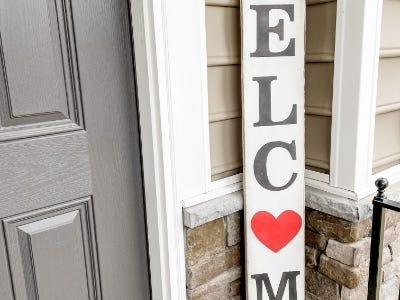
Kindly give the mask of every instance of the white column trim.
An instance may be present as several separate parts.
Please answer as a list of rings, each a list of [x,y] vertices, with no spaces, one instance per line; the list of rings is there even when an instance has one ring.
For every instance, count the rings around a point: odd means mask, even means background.
[[[204,1],[188,0],[183,2],[171,1],[165,1],[166,20],[163,29],[168,41],[166,47],[168,54],[168,83],[171,96],[171,108],[173,119],[174,151],[176,176],[176,188],[178,197],[185,206],[189,206],[210,200],[214,197],[241,189],[242,174],[238,174],[215,181],[211,181],[211,174],[208,95],[205,5]]]
[[[172,103],[170,87],[168,43],[166,32],[166,10],[164,1],[131,0],[131,8],[137,83],[137,89],[140,119],[145,194],[152,293],[152,298],[156,300],[186,300],[186,288],[182,210],[181,203],[178,199],[176,189],[173,125],[172,120]]]
[[[337,13],[333,101],[332,108],[330,186],[361,194],[370,189],[372,177],[373,144],[375,119],[377,81],[379,57],[380,33],[382,9],[382,0],[373,1],[357,0],[337,0]]]

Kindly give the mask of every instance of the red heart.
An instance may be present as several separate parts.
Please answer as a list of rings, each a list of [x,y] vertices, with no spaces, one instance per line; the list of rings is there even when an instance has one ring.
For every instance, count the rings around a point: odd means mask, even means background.
[[[251,227],[256,237],[267,247],[276,253],[288,244],[297,234],[302,226],[302,219],[300,215],[294,211],[290,210],[283,211],[276,219],[270,212],[262,211],[257,212],[253,217],[251,221]]]

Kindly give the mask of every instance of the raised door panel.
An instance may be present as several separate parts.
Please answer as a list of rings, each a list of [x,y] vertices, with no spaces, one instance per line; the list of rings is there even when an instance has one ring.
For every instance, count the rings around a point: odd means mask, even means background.
[[[100,289],[98,279],[96,242],[94,236],[91,202],[91,198],[80,199],[67,204],[33,212],[6,219],[3,222],[14,293],[17,299],[42,299],[46,300],[89,299],[100,299]]]
[[[89,196],[93,195],[87,134],[84,130],[84,122],[80,88],[71,4],[69,0],[39,0],[35,1],[13,0],[0,0],[0,166],[0,218],[3,222],[4,234],[0,240],[0,299],[93,299],[99,294],[94,288],[94,271],[98,260],[89,261],[95,252],[90,232],[92,228],[88,219],[91,212]],[[87,199],[78,203],[74,199]],[[62,206],[49,209],[64,202]],[[4,272],[9,267],[10,273]]]
[[[1,62],[0,85],[0,118],[2,131],[11,126],[33,124],[52,121],[66,121],[75,125],[82,125],[82,111],[80,97],[80,89],[75,47],[74,32],[70,2],[66,0],[42,0],[32,1],[16,0],[12,1],[0,0],[0,32],[1,36],[0,51]],[[52,132],[60,130],[52,128]],[[60,124],[56,122],[52,127]]]

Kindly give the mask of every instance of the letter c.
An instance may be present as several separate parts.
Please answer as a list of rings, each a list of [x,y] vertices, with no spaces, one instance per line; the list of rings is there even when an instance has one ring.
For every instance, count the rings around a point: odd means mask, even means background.
[[[271,150],[275,148],[282,148],[288,151],[292,159],[296,161],[296,145],[294,140],[289,144],[284,142],[278,141],[274,141],[276,142],[271,142],[264,145],[259,149],[255,157],[254,162],[253,168],[255,177],[258,183],[264,188],[273,191],[278,191],[286,189],[292,185],[296,179],[298,174],[293,172],[289,181],[285,185],[281,186],[276,186],[272,185],[268,177],[267,169],[266,164],[268,156]]]

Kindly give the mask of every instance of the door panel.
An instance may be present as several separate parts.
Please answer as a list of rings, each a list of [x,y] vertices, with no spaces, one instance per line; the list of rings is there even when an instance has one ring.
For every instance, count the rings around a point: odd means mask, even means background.
[[[136,107],[134,69],[128,0],[0,0],[0,166],[0,216],[3,233],[0,237],[0,299],[14,299],[150,299],[146,232],[144,211],[138,117]]]
[[[1,180],[0,189],[0,218],[24,212],[90,195],[92,191],[90,171],[88,143],[86,134],[82,131],[66,134],[18,140],[0,143],[0,176]]]
[[[61,205],[10,218],[4,220],[4,224],[7,248],[10,258],[10,263],[16,298],[21,299],[50,299],[95,299],[95,295],[99,293],[99,283],[95,284],[98,278],[96,244],[92,231],[93,227],[91,197]]]
[[[3,71],[2,82],[5,86],[4,93],[1,98],[1,105],[0,109],[3,125],[14,125],[55,120],[70,119],[79,126],[81,115],[78,74],[74,39],[73,34],[74,29],[72,19],[70,2],[59,0],[54,1],[46,0],[34,1],[16,0],[12,1],[6,0],[1,0],[0,22],[3,60]]]

